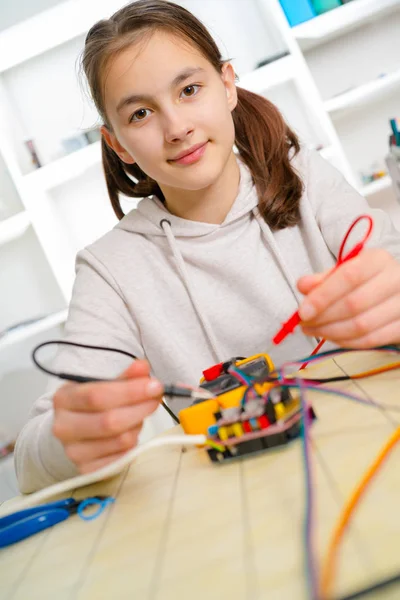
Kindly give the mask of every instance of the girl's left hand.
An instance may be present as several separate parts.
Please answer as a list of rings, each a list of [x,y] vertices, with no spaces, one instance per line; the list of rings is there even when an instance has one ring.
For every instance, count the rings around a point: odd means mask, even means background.
[[[301,327],[306,335],[325,338],[343,347],[364,349],[383,345],[400,343],[400,263],[384,249],[364,249],[358,256],[343,263],[335,270],[330,270],[319,274],[302,277],[297,284],[299,291],[306,296],[298,311],[302,320]]]

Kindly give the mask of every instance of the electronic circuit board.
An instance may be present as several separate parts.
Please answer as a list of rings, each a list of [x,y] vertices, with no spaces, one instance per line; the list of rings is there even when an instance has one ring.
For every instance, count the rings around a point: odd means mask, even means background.
[[[302,409],[299,394],[277,384],[270,376],[275,367],[267,354],[259,354],[246,359],[236,359],[217,365],[205,371],[200,386],[213,394],[213,398],[197,402],[179,413],[179,419],[186,434],[206,434],[208,439],[207,451],[211,460],[215,462],[223,462],[250,454],[264,451],[287,443],[301,434]],[[252,383],[250,387],[238,378],[238,371],[247,381]],[[313,409],[309,408],[310,419],[316,418]]]

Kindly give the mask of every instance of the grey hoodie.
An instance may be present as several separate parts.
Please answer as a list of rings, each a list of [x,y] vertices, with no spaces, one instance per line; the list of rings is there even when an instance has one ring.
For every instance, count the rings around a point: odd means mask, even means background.
[[[316,345],[316,339],[305,337],[299,328],[280,345],[274,347],[271,340],[283,322],[297,309],[301,299],[295,283],[301,276],[324,270],[335,264],[341,242],[350,224],[360,214],[367,213],[374,217],[374,231],[369,245],[383,246],[400,261],[400,236],[384,211],[370,209],[365,201],[343,178],[341,174],[315,152],[304,149],[292,160],[305,185],[301,205],[301,221],[297,226],[273,232],[259,215],[257,194],[247,167],[239,159],[240,183],[237,197],[223,224],[212,224],[189,221],[170,214],[157,198],[145,198],[111,231],[77,255],[76,278],[66,326],[66,340],[123,349],[150,362],[153,375],[166,383],[180,381],[196,386],[205,368],[234,356],[248,356],[261,352],[268,352],[276,364],[308,355]],[[16,467],[21,491],[30,492],[76,474],[76,469],[66,456],[60,443],[52,434],[54,381],[47,393],[35,402],[30,419],[20,434],[16,447]],[[130,360],[118,354],[61,347],[52,367],[56,370],[90,376],[114,377],[129,365]],[[171,401],[171,407],[176,411],[185,406],[181,400]]]

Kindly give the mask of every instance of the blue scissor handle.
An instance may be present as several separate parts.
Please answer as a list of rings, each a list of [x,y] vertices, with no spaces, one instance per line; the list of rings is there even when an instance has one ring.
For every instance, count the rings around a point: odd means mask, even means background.
[[[56,524],[69,518],[70,514],[68,508],[47,508],[40,513],[37,509],[29,509],[4,517],[0,521],[0,548],[5,547],[28,537]],[[8,524],[4,523],[3,519],[8,520]],[[20,517],[16,518],[17,514]]]
[[[95,519],[114,498],[107,496],[97,496],[80,500],[69,498],[52,502],[20,511],[0,518],[0,548],[13,544],[45,529],[65,520],[73,513],[78,513],[81,518],[85,520]],[[86,506],[97,506],[97,510],[94,514],[84,515],[83,512]]]
[[[57,501],[56,501],[27,509],[13,513],[4,517],[0,518],[0,534],[1,536],[2,529],[8,526],[26,518],[33,515],[57,508],[64,508],[68,510],[69,507],[76,505],[76,500],[73,498],[69,498]]]

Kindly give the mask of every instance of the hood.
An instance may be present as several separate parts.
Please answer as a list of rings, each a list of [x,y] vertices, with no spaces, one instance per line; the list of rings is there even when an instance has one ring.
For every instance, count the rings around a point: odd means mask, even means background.
[[[237,159],[240,171],[240,182],[237,196],[231,208],[224,221],[220,224],[213,224],[187,220],[171,214],[160,200],[155,196],[142,199],[136,208],[130,211],[115,227],[129,232],[142,234],[148,236],[166,236],[160,223],[164,218],[170,222],[175,238],[186,237],[198,237],[206,235],[223,228],[251,213],[257,205],[257,195],[253,193],[254,184],[249,169],[238,157]]]
[[[116,227],[126,231],[152,237],[161,236],[165,238],[168,245],[179,276],[185,288],[205,335],[214,358],[217,363],[227,360],[217,341],[207,315],[198,300],[195,288],[190,279],[178,240],[184,238],[188,240],[216,233],[244,219],[255,218],[259,225],[261,232],[272,254],[279,265],[297,302],[299,298],[295,283],[285,262],[271,231],[259,213],[258,206],[258,197],[254,189],[254,185],[250,171],[246,165],[237,157],[240,173],[240,177],[238,193],[232,206],[224,221],[220,224],[211,224],[188,220],[172,215],[158,198],[154,197],[143,199],[136,208],[126,215]]]

